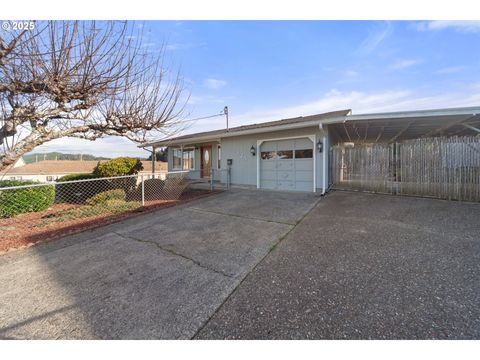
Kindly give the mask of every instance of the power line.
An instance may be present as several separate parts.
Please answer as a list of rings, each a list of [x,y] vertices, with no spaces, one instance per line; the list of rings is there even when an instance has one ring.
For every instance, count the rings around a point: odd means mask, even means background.
[[[220,116],[224,116],[226,114],[222,111],[221,113],[208,116],[201,117],[192,119],[179,121],[179,122],[183,123],[184,122],[191,122],[206,119]]]

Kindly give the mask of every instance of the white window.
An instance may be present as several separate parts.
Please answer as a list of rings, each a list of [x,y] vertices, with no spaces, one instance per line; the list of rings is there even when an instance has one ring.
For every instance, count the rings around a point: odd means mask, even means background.
[[[221,146],[220,143],[217,147],[217,155],[218,159],[217,164],[217,168],[220,169],[221,167]]]
[[[174,149],[172,150],[173,160],[173,169],[176,170],[181,170],[182,168],[182,154],[181,149]]]
[[[195,150],[193,149],[184,149],[183,152],[183,170],[193,170],[195,166],[194,156]]]

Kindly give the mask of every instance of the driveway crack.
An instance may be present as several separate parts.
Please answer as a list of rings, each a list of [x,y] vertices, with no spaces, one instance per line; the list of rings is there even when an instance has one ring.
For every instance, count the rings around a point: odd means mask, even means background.
[[[230,274],[205,265],[196,260],[175,251],[171,249],[164,247],[156,242],[150,240],[146,240],[122,234],[116,232],[112,232],[115,234],[125,239],[131,240],[135,241],[154,245],[161,250],[168,253],[182,258],[202,268],[224,276],[229,278],[233,278],[235,276],[232,274]]]
[[[297,224],[291,222],[279,221],[261,218],[255,217],[228,213],[210,210],[208,210],[197,208],[192,207],[187,210],[205,213],[210,213],[218,215],[240,218],[241,218],[266,222],[271,223],[275,223],[292,226],[294,226]]]

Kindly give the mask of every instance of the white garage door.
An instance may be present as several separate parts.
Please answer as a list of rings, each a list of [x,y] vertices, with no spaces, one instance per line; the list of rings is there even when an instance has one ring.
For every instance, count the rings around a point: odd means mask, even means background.
[[[260,148],[260,187],[266,189],[298,191],[313,191],[313,143],[308,137],[299,139],[272,141],[267,141],[262,144]]]

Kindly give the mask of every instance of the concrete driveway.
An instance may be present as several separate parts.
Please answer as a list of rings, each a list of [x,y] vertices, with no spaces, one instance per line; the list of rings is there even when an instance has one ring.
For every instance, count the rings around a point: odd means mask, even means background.
[[[314,206],[320,198],[311,194],[302,194],[233,190],[176,207],[161,210],[101,228],[28,249],[0,256],[0,337],[28,339],[167,339],[190,338],[196,334],[244,278],[269,252]]]
[[[480,339],[480,204],[395,196],[342,192],[335,192],[327,195],[247,277],[196,336],[202,339],[438,339]]]

